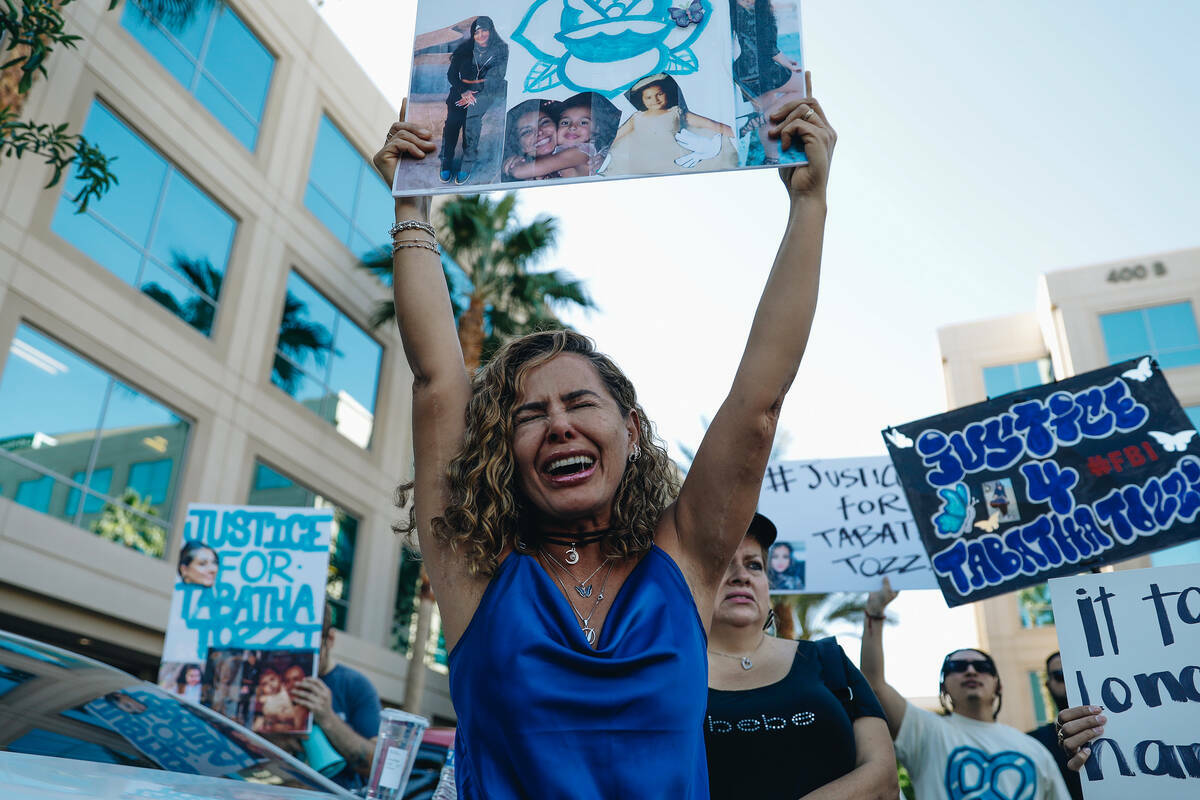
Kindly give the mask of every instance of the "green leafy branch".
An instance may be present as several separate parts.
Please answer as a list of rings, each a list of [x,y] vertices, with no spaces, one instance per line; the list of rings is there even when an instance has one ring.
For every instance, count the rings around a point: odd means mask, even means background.
[[[79,214],[85,211],[90,201],[98,199],[118,181],[109,169],[113,160],[81,135],[67,134],[67,124],[54,125],[18,120],[18,110],[7,106],[0,109],[0,156],[19,158],[28,152],[42,157],[54,172],[46,188],[54,187],[61,179],[64,171],[73,163],[82,186],[72,199]],[[21,74],[17,86],[18,95],[28,93],[36,74],[46,75],[46,61],[55,46],[75,48],[82,37],[64,32],[65,21],[60,9],[74,0],[23,0],[19,8],[13,0],[3,0],[3,8],[0,12],[0,45],[11,57],[0,66],[0,72],[10,69],[19,69]],[[120,0],[110,0],[110,11]]]

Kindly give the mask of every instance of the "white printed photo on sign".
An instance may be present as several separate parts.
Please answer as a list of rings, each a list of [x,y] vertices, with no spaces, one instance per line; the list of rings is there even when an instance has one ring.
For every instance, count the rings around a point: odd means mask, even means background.
[[[1200,716],[1200,572],[1194,563],[1057,578],[1048,581],[1070,705],[1101,705],[1107,718],[1102,736],[1089,743],[1092,751],[1080,776],[1086,800],[1127,800],[1132,797],[1159,800],[1194,800],[1200,796],[1200,749],[1197,733]]]
[[[768,576],[772,593],[817,593],[841,591],[874,591],[886,575],[896,589],[926,589],[938,587],[890,459],[885,456],[807,461],[779,461],[768,464],[757,509],[775,524],[779,535],[769,554]]]

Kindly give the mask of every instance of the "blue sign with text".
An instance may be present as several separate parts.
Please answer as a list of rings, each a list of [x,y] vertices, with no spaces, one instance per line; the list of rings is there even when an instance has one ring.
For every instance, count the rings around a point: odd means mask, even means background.
[[[1113,563],[1200,537],[1200,439],[1153,359],[1146,356],[1050,384],[1023,390],[883,432],[884,437],[938,581],[949,606],[957,606],[1105,564]]]

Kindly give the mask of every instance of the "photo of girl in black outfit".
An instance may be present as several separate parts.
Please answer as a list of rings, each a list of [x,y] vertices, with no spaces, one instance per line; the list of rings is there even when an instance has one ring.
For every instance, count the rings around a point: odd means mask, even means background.
[[[452,54],[447,74],[450,90],[445,101],[447,112],[440,155],[441,163],[439,178],[444,184],[453,180],[455,184],[494,182],[499,164],[498,151],[485,165],[479,163],[480,141],[485,116],[498,100],[503,106],[507,89],[506,76],[509,53],[508,45],[496,30],[492,18],[480,15],[471,23],[468,38],[456,47]],[[461,158],[456,158],[461,138]]]

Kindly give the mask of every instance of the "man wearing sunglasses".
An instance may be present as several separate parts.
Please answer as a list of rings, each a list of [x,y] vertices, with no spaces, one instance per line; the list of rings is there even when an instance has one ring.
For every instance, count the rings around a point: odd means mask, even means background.
[[[965,800],[969,798],[1019,798],[1023,800],[1071,800],[1052,755],[1028,735],[996,721],[1002,702],[1002,688],[996,665],[989,655],[972,647],[953,651],[944,658],[939,677],[939,700],[944,712],[938,716],[910,703],[885,681],[882,635],[885,608],[897,595],[884,577],[882,589],[871,593],[866,605],[860,667],[887,714],[889,730],[894,740],[897,757],[910,773],[917,800]]]
[[[1073,800],[1083,800],[1080,774],[1068,767],[1068,756],[1058,743],[1055,723],[1053,721],[1028,733],[1043,744],[1053,755]],[[1068,708],[1068,702],[1065,679],[1060,653],[1056,652],[1047,658],[1045,686],[1052,698],[1056,708],[1056,713]]]

